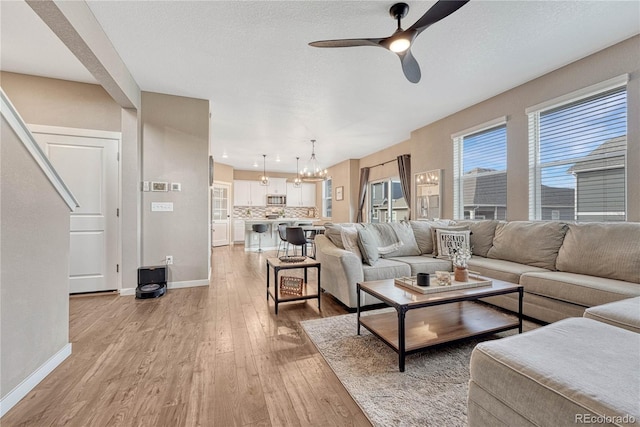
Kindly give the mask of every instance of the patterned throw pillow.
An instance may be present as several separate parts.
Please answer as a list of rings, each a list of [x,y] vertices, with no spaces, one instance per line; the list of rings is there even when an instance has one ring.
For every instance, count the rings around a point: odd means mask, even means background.
[[[469,226],[449,226],[445,227],[432,227],[431,229],[433,244],[433,258],[441,258],[439,255],[437,241],[437,230],[456,231],[466,231],[470,230]]]
[[[439,229],[436,231],[437,241],[436,246],[438,255],[436,256],[441,259],[450,259],[450,255],[452,255],[452,250],[464,249],[469,250],[470,248],[470,230],[458,231],[454,231]]]

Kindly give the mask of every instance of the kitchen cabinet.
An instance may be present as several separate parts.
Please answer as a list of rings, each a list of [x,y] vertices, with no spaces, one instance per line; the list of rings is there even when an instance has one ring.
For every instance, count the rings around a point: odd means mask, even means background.
[[[283,195],[287,194],[287,185],[286,178],[269,178],[269,184],[267,188],[267,194],[276,195]]]
[[[315,207],[316,203],[315,197],[316,193],[316,184],[302,183],[300,187],[296,188],[292,183],[287,183],[287,207]]]
[[[242,220],[234,220],[233,223],[233,241],[236,242],[244,242],[245,238],[245,222]]]
[[[301,206],[308,207],[316,207],[316,183],[303,183],[301,187],[302,191],[301,200]]]
[[[266,206],[266,186],[262,186],[259,181],[239,180],[234,180],[234,200],[233,202],[234,206]]]

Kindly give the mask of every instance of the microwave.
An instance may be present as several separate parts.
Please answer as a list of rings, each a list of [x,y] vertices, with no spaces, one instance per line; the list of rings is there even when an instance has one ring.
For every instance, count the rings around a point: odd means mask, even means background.
[[[266,205],[269,206],[285,206],[286,204],[286,195],[267,195],[266,198]]]

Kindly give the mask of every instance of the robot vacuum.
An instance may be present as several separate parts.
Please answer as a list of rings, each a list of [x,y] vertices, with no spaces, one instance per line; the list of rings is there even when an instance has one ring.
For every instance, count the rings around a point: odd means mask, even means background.
[[[157,298],[162,296],[166,293],[167,287],[167,270],[166,266],[148,266],[138,268],[138,285],[136,289],[136,298],[138,299]]]

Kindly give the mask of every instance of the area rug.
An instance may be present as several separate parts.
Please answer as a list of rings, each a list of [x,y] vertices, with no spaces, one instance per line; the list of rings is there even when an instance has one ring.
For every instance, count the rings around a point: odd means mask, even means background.
[[[475,345],[479,342],[515,334],[516,330],[505,332],[480,339],[428,349],[423,352],[407,356],[405,373],[398,372],[398,355],[380,340],[363,328],[359,337],[356,333],[356,313],[327,318],[310,320],[301,322],[306,333],[348,391],[374,426],[467,426],[466,413],[470,355]],[[528,330],[536,327],[533,323],[525,322],[524,329]]]

